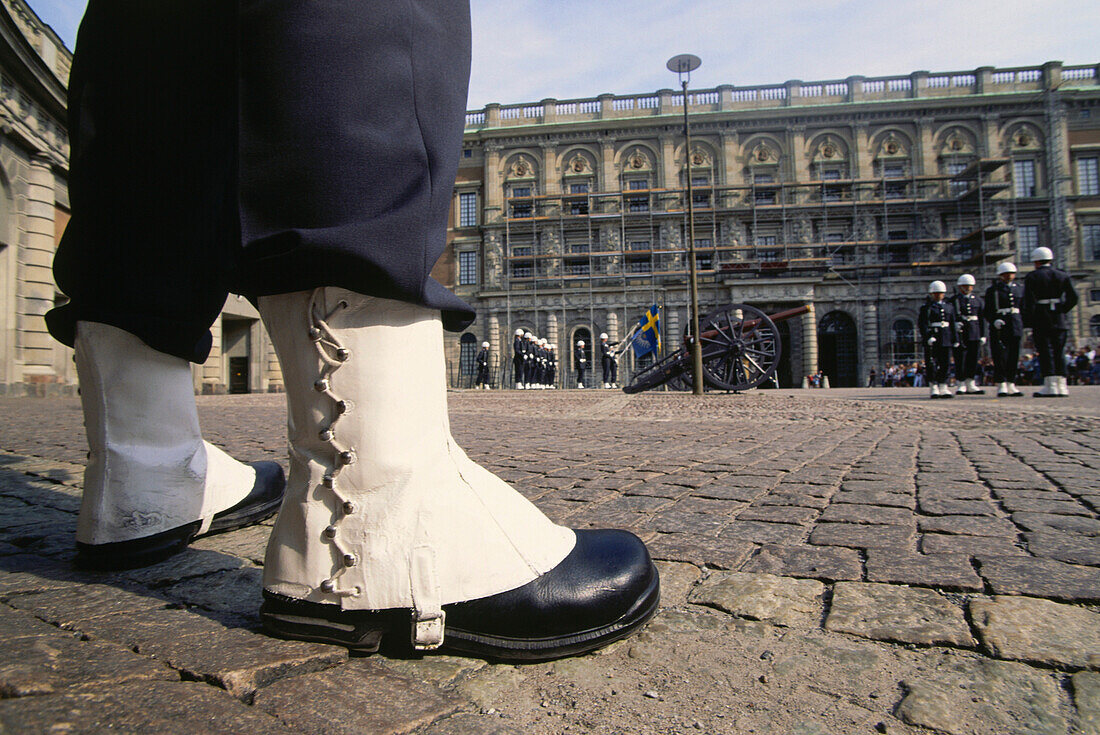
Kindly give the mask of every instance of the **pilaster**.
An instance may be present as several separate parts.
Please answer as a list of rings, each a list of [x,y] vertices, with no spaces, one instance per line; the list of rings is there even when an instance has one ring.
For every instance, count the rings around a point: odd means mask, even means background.
[[[26,242],[19,248],[17,326],[22,347],[23,377],[26,382],[40,382],[43,376],[56,377],[54,358],[55,345],[46,328],[44,315],[52,307],[56,289],[52,274],[52,261],[55,248],[54,195],[54,177],[49,158],[43,155],[36,155],[31,159],[28,169],[26,204],[23,216],[23,229],[26,235]]]

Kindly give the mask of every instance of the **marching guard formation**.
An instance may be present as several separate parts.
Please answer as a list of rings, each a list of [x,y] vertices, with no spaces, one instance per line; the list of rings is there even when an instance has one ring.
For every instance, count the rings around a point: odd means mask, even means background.
[[[971,274],[963,274],[956,282],[957,292],[948,299],[944,282],[934,280],[929,287],[929,296],[919,313],[919,333],[925,347],[931,398],[950,398],[956,395],[985,394],[976,381],[977,365],[982,345],[989,343],[992,356],[998,397],[1023,397],[1014,381],[1025,327],[1031,327],[1033,341],[1039,356],[1043,387],[1032,395],[1036,397],[1062,397],[1068,395],[1064,353],[1069,326],[1066,315],[1077,304],[1078,298],[1068,273],[1054,267],[1052,250],[1040,246],[1031,253],[1035,268],[1021,283],[1016,280],[1017,268],[1012,262],[1002,262],[996,268],[996,279],[981,298],[973,293],[976,282]],[[957,390],[948,385],[949,362],[953,357]]]
[[[551,344],[544,338],[537,338],[530,332],[526,332],[522,329],[516,329],[513,341],[513,373],[515,381],[515,389],[554,389],[558,362],[557,345]],[[486,362],[488,361],[487,343],[483,344]],[[479,354],[479,372],[481,358]]]

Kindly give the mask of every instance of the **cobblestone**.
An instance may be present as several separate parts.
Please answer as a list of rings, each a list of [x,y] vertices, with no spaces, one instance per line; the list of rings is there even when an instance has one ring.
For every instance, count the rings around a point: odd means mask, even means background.
[[[511,481],[554,519],[576,527],[625,526],[644,536],[662,571],[662,608],[646,631],[590,656],[537,666],[513,667],[454,657],[348,659],[344,649],[269,639],[256,630],[258,594],[269,524],[204,539],[170,562],[122,574],[87,574],[71,568],[84,450],[77,400],[0,398],[0,628],[0,694],[0,726],[0,731],[94,731],[104,720],[125,731],[314,732],[367,731],[422,735],[589,732],[893,732],[1089,732],[1100,716],[1095,634],[1100,588],[1100,389],[1073,389],[1079,400],[1054,405],[981,399],[930,404],[914,391],[762,391],[739,396],[577,392],[451,394],[452,427],[469,454]],[[207,438],[246,459],[286,459],[282,396],[199,397],[200,416]]]

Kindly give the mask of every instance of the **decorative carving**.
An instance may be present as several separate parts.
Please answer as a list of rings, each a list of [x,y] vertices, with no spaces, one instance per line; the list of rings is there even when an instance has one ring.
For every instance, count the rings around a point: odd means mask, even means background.
[[[584,174],[591,173],[592,169],[590,162],[587,157],[577,153],[570,161],[568,165],[568,171],[574,174]]]
[[[562,252],[562,248],[561,244],[560,235],[557,229],[548,229],[542,231],[540,234],[543,247],[543,253],[552,256],[560,256]]]
[[[682,242],[681,229],[678,223],[667,221],[661,223],[659,234],[660,238],[660,247],[664,249],[678,249],[682,247]]]
[[[691,165],[695,167],[710,167],[712,164],[712,159],[708,152],[703,147],[696,147],[692,149],[691,160]]]
[[[489,288],[499,288],[503,274],[502,257],[502,249],[500,236],[497,231],[487,231],[483,242],[485,269],[485,285]]]
[[[791,225],[791,233],[794,242],[807,244],[813,242],[813,228],[811,220],[807,215],[803,214],[795,219]]]
[[[628,156],[626,160],[626,168],[636,171],[647,170],[652,168],[652,164],[649,157],[645,151],[640,148],[635,148]]]
[[[974,154],[975,150],[971,137],[966,131],[958,128],[953,128],[944,136],[941,148],[941,155],[970,155]]]
[[[747,236],[746,228],[742,222],[735,218],[730,218],[723,221],[721,225],[721,241],[724,246],[733,247],[738,247],[745,244]]]
[[[753,162],[759,164],[770,163],[774,163],[778,161],[778,155],[774,149],[764,141],[754,146],[752,150],[751,157]]]
[[[601,249],[605,251],[616,251],[621,250],[620,230],[617,226],[610,224],[603,224],[600,229],[600,237]]]
[[[513,160],[509,168],[509,178],[530,178],[534,176],[534,163],[526,156],[520,155]]]
[[[920,232],[922,238],[928,238],[937,239],[943,236],[942,218],[938,212],[926,211],[920,216]]]
[[[873,216],[866,214],[859,215],[856,225],[856,233],[858,241],[864,242],[877,240],[877,226]]]

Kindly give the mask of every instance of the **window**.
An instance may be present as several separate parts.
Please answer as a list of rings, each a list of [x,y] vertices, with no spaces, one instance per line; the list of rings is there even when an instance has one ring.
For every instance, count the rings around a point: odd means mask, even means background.
[[[628,250],[638,251],[647,250],[651,249],[651,245],[650,241],[630,241],[628,245]]]
[[[588,260],[566,260],[565,265],[565,274],[572,276],[584,276],[590,274],[590,266]]]
[[[822,190],[822,197],[823,201],[830,202],[841,201],[843,193],[843,188],[835,185],[825,185]],[[820,172],[820,179],[826,181],[833,181],[840,180],[841,176],[840,170],[836,169],[825,169]]]
[[[1090,289],[1090,302],[1095,303],[1100,302],[1100,289]]]
[[[1094,260],[1100,260],[1100,224],[1086,224],[1082,226],[1082,248],[1087,259]]]
[[[458,253],[459,259],[459,285],[475,285],[478,279],[477,254],[475,251],[463,251]]]
[[[713,267],[713,254],[709,252],[704,253],[696,252],[696,266],[697,270],[711,270]]]
[[[907,319],[899,319],[892,324],[893,342],[893,361],[911,362],[917,359],[915,350],[916,336],[913,322]]]
[[[469,159],[467,158],[472,158],[473,154],[473,150],[469,148],[465,148],[464,150],[463,148],[463,157]]]
[[[692,201],[693,207],[709,208],[711,205],[710,181],[708,177],[704,176],[692,177],[691,181],[693,189]]]
[[[650,273],[652,269],[651,260],[651,256],[629,256],[626,261],[627,269],[628,273]]]
[[[1032,197],[1036,196],[1036,186],[1035,163],[1033,160],[1018,160],[1013,162],[1013,171],[1014,193],[1015,197]]]
[[[512,215],[513,218],[528,218],[532,216],[533,209],[531,201],[515,201],[511,203]],[[518,187],[512,187],[511,193],[513,199],[531,197],[531,188],[527,186]]]
[[[511,271],[512,277],[518,279],[524,279],[533,277],[533,265],[529,262],[521,262],[519,263],[513,263]]]
[[[1100,337],[1100,315],[1095,315],[1090,318],[1090,336],[1095,339]]]
[[[756,243],[758,247],[773,247],[777,245],[777,235],[761,235],[756,238]]]
[[[589,205],[587,199],[583,200],[573,200],[569,202],[568,213],[574,216],[581,216],[589,214]]]
[[[772,205],[776,203],[776,192],[774,188],[765,186],[765,188],[757,189],[754,193],[755,204]],[[758,186],[762,185],[766,185],[774,183],[774,176],[770,174],[758,173],[753,175],[753,183]]]
[[[1039,227],[1036,225],[1024,225],[1017,228],[1017,262],[1022,263],[1030,262],[1030,254],[1035,248],[1039,246]]]
[[[648,195],[644,196],[627,196],[627,202],[628,210],[632,212],[649,212],[650,202]],[[647,179],[632,179],[627,181],[627,188],[631,191],[640,191],[649,189],[649,183]]]
[[[1089,195],[1094,196],[1100,194],[1100,170],[1098,170],[1098,163],[1100,161],[1097,157],[1077,158],[1077,175],[1078,193],[1081,195]]]
[[[905,174],[905,165],[901,163],[884,163],[881,168],[883,178],[890,179],[904,178]]]
[[[512,257],[529,257],[533,255],[533,246],[529,245],[517,245],[512,247]]]
[[[586,254],[590,252],[590,244],[587,242],[577,242],[568,244],[567,248],[567,252],[575,254]]]
[[[952,176],[956,176],[964,171],[968,165],[965,161],[948,161],[945,166],[945,173]],[[967,191],[969,187],[969,182],[965,180],[952,180],[949,185],[949,191],[952,196],[957,196]]]
[[[464,333],[460,339],[460,375],[471,375],[475,374],[476,359],[478,348],[476,337],[470,333]]]
[[[903,241],[909,239],[909,230],[899,229],[888,231],[888,239],[892,241]]]
[[[589,193],[590,189],[589,183],[572,183],[570,186],[570,194],[585,194]]]
[[[459,227],[473,227],[477,225],[477,215],[476,206],[477,196],[475,192],[463,192],[459,194]]]

